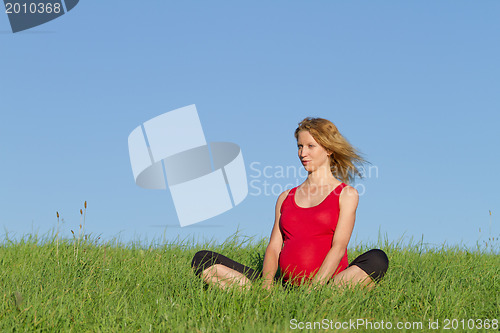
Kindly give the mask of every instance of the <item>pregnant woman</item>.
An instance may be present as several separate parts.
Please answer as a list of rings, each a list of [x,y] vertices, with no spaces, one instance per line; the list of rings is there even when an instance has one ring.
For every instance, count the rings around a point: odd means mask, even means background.
[[[311,287],[327,284],[343,286],[361,285],[371,288],[383,277],[388,267],[388,258],[382,250],[374,249],[360,255],[349,264],[347,256],[347,248],[354,226],[359,197],[356,189],[348,185],[359,172],[356,165],[364,162],[356,150],[340,133],[334,124],[328,120],[320,118],[305,118],[295,131],[299,158],[308,175],[306,180],[299,186],[281,193],[276,202],[274,227],[265,254],[262,272],[258,272],[220,254],[210,251],[198,251],[191,262],[196,274],[208,283],[217,285],[223,289],[231,285],[246,286],[259,279],[263,280],[263,287],[269,289],[273,286],[278,268],[283,282],[295,285],[307,284]]]

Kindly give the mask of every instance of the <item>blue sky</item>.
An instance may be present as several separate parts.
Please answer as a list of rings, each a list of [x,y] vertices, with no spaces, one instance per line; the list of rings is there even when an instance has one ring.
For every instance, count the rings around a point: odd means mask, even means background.
[[[364,179],[353,185],[362,190],[354,233],[350,245],[377,242],[379,231],[391,241],[425,238],[426,243],[472,246],[500,233],[499,157],[500,95],[500,1],[473,2],[452,0],[427,2],[415,1],[272,1],[233,2],[229,1],[144,1],[140,3],[117,1],[81,1],[72,11],[55,20],[25,32],[11,33],[7,15],[0,15],[0,97],[1,103],[0,146],[2,184],[0,188],[0,224],[11,237],[36,232],[43,235],[57,224],[56,211],[64,218],[62,233],[69,238],[71,229],[77,231],[84,200],[88,201],[86,231],[106,239],[117,237],[124,241],[161,239],[215,239],[218,243],[239,229],[242,235],[268,237],[273,223],[277,193],[264,192],[264,180],[277,191],[304,181],[299,174],[279,175],[281,168],[300,170],[293,133],[299,121],[308,115],[329,118],[371,164]],[[133,129],[159,114],[196,103],[207,141],[232,141],[241,147],[249,181],[253,181],[248,197],[234,209],[191,227],[180,228],[169,191],[145,190],[135,185],[128,155],[127,138]],[[258,176],[265,166],[271,177]]]

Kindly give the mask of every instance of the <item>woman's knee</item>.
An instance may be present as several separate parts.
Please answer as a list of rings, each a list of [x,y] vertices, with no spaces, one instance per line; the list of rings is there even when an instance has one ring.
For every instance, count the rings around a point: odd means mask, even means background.
[[[193,258],[191,263],[191,267],[195,270],[196,275],[200,276],[202,272],[207,268],[215,264],[215,260],[217,255],[214,251],[201,250],[196,253]]]
[[[379,269],[385,273],[388,269],[389,265],[389,261],[388,257],[384,251],[379,249],[373,249],[373,257],[372,259],[376,264],[379,268]]]
[[[355,259],[350,265],[356,265],[364,271],[376,281],[379,281],[384,276],[388,269],[389,265],[389,260],[385,252],[379,249],[373,249],[364,253]]]
[[[375,273],[375,280],[379,281],[379,280],[383,278],[388,269],[389,265],[389,261],[388,257],[384,251],[379,249],[374,249],[370,251],[370,257],[371,265],[374,269]]]

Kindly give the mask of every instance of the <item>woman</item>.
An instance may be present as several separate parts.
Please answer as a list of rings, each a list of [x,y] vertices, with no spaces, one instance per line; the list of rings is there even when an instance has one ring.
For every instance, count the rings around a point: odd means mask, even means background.
[[[327,284],[346,286],[359,284],[363,286],[371,287],[383,277],[388,267],[388,258],[383,251],[375,249],[362,254],[349,264],[347,260],[347,247],[353,230],[358,202],[358,193],[356,189],[345,184],[352,181],[355,175],[361,176],[355,164],[365,163],[358,153],[340,133],[334,124],[323,118],[305,118],[295,131],[298,149],[298,155],[308,175],[307,179],[299,186],[281,193],[276,202],[274,227],[265,254],[262,274],[258,273],[254,270],[219,254],[209,251],[199,251],[193,258],[192,265],[197,275],[201,276],[206,283],[212,283],[224,288],[233,285],[246,286],[259,278],[263,278],[263,287],[269,289],[273,286],[275,275],[279,266],[284,281],[296,285],[307,283],[312,287]]]

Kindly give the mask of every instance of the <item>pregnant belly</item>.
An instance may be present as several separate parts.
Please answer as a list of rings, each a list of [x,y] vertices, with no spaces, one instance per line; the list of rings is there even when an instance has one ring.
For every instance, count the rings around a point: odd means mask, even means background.
[[[331,241],[323,242],[310,240],[306,241],[291,239],[286,241],[281,251],[279,259],[279,265],[285,280],[291,280],[292,283],[299,284],[301,279],[310,279],[316,274],[331,247]]]

